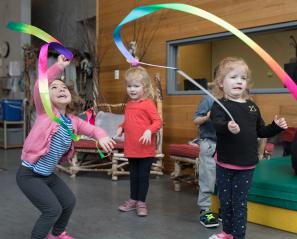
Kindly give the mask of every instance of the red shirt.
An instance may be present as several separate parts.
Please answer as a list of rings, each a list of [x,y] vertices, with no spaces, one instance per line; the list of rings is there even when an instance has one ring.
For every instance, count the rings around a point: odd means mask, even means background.
[[[124,153],[126,157],[131,158],[139,158],[154,157],[156,153],[156,134],[158,130],[162,127],[162,121],[158,112],[155,104],[152,99],[143,99],[145,100],[133,101],[129,101],[125,108],[125,114],[124,121],[121,126],[123,128],[125,136],[124,147]],[[143,144],[139,141],[140,138],[147,129],[151,130],[152,134],[151,144],[147,145]]]

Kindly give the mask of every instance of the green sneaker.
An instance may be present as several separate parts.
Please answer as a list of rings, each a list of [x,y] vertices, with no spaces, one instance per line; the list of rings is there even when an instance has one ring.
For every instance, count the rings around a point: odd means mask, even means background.
[[[213,213],[210,211],[203,211],[199,214],[201,214],[200,218],[200,222],[204,227],[209,228],[218,227],[219,225],[219,223],[217,215]]]

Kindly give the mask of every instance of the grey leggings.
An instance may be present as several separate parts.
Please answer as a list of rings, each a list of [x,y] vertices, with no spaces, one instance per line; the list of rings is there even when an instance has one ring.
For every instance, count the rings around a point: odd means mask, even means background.
[[[32,231],[31,239],[45,239],[52,228],[52,234],[56,236],[60,235],[65,230],[75,205],[75,197],[66,184],[54,173],[49,176],[42,176],[33,172],[28,167],[20,166],[16,176],[17,184],[24,194],[41,213],[40,217],[38,218]]]

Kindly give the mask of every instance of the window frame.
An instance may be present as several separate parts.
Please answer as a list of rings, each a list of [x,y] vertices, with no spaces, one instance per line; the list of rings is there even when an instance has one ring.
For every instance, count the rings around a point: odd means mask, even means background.
[[[166,53],[167,63],[168,67],[176,67],[176,59],[178,46],[182,46],[187,45],[211,41],[226,39],[236,36],[229,32],[220,32],[218,33],[209,34],[188,38],[183,39],[171,40],[166,42],[166,47],[167,55]],[[297,21],[291,21],[287,22],[267,25],[254,27],[250,28],[241,29],[242,32],[246,34],[253,33],[262,33],[280,30],[290,30],[297,29]],[[183,90],[177,90],[176,74],[177,74],[175,70],[169,69],[167,68],[167,83],[166,85],[167,95],[201,95],[206,94],[201,90],[191,90],[187,91]],[[250,90],[252,94],[260,94],[283,93],[289,93],[288,89],[284,88],[271,88],[259,89],[255,88]]]

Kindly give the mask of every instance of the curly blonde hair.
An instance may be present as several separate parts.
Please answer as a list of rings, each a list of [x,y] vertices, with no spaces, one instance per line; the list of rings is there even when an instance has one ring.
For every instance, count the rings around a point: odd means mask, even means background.
[[[125,78],[127,83],[134,80],[138,81],[143,85],[144,93],[144,98],[149,98],[153,99],[154,97],[154,92],[153,87],[151,82],[151,78],[148,73],[146,69],[140,66],[135,66],[137,67],[132,67],[126,71]]]
[[[222,86],[225,76],[231,71],[233,70],[240,65],[244,67],[246,72],[247,78],[247,87],[245,92],[244,93],[243,98],[246,99],[250,99],[249,92],[252,85],[251,78],[251,72],[247,64],[242,58],[238,57],[226,57],[219,63],[216,69],[214,83],[213,93],[215,97],[220,99],[224,97],[224,94]]]

